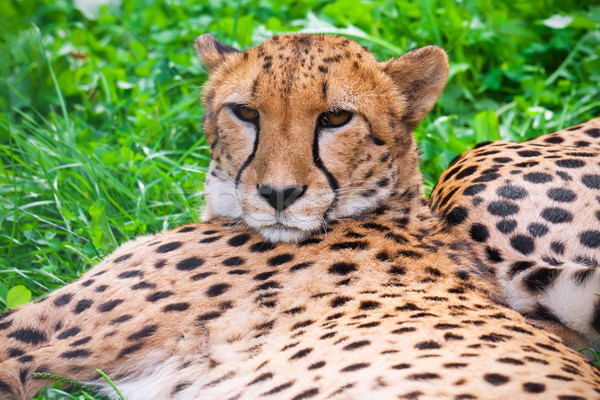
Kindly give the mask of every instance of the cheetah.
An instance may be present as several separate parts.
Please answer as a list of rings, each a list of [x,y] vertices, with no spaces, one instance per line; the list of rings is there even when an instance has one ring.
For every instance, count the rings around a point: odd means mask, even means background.
[[[501,141],[483,144],[461,155],[442,176],[431,196],[432,209],[444,216],[457,234],[471,238],[473,247],[495,278],[507,303],[536,322],[557,333],[575,347],[600,347],[600,300],[596,295],[600,290],[600,275],[598,271],[600,256],[600,175],[600,119],[595,119],[578,126],[542,136],[522,144]]]
[[[367,49],[344,37],[298,34],[276,36],[254,48],[242,52],[224,45],[207,33],[196,40],[197,53],[211,75],[203,93],[206,108],[204,130],[213,150],[204,221],[127,242],[79,279],[37,301],[0,316],[0,398],[27,399],[50,382],[32,377],[33,372],[51,372],[96,385],[111,393],[96,372],[96,367],[109,374],[127,399],[293,399],[546,399],[567,400],[600,399],[600,372],[556,336],[530,324],[522,315],[504,305],[488,268],[472,255],[470,242],[442,228],[424,199],[416,145],[411,133],[436,101],[447,80],[448,64],[444,51],[436,46],[418,49],[386,62],[377,61]]]

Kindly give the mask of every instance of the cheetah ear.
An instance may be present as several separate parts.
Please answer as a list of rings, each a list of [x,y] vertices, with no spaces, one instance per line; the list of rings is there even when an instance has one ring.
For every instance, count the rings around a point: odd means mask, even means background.
[[[448,73],[448,57],[442,48],[435,46],[428,46],[405,53],[401,57],[390,60],[385,63],[384,70],[393,80],[400,91],[406,97],[407,105],[406,114],[401,118],[411,132],[416,128],[433,106],[441,94],[447,81]]]
[[[219,42],[212,34],[203,34],[195,39],[195,47],[198,57],[205,66],[208,72],[211,73],[215,71],[230,55],[240,53],[237,49]]]

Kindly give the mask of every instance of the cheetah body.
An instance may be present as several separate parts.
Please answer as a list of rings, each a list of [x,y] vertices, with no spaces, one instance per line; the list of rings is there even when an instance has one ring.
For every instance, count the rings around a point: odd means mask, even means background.
[[[600,118],[578,126],[549,134],[521,144],[499,141],[483,145],[464,154],[443,174],[431,197],[433,209],[444,215],[457,234],[471,238],[476,253],[489,267],[501,289],[503,297],[510,306],[560,334],[572,344],[582,346],[600,346],[600,302],[595,293],[600,293],[600,276],[597,271],[600,258],[600,215],[598,203],[600,196],[600,148],[598,140],[600,133]]]
[[[48,381],[32,377],[34,372],[48,372],[99,385],[103,383],[95,368],[106,371],[128,399],[500,399],[504,398],[576,400],[600,398],[600,373],[577,353],[503,304],[488,269],[473,256],[470,243],[451,232],[432,215],[423,197],[416,146],[410,133],[439,96],[447,75],[447,61],[440,49],[424,48],[382,64],[349,39],[323,36],[289,35],[272,39],[242,54],[205,35],[198,40],[199,54],[213,75],[205,90],[206,113],[205,129],[213,154],[204,222],[128,242],[81,278],[38,301],[0,316],[0,399],[28,399]],[[281,203],[260,187],[267,184],[290,201]]]

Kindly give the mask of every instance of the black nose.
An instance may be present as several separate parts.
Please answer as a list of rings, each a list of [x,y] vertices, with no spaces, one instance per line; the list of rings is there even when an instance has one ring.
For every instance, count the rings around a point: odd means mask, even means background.
[[[299,187],[293,186],[280,189],[267,185],[257,185],[257,189],[261,197],[263,197],[273,208],[279,212],[283,211],[293,203],[305,193],[307,186]]]

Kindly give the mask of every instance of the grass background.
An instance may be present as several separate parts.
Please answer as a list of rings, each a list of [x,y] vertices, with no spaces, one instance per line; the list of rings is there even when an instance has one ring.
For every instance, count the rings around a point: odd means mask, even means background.
[[[518,0],[372,0],[211,0],[133,1],[105,0],[4,0],[0,2],[0,250],[0,310],[12,308],[74,280],[121,243],[134,236],[163,230],[197,219],[202,202],[202,183],[210,155],[200,127],[203,111],[198,99],[206,74],[192,52],[193,37],[209,31],[225,43],[245,49],[279,32],[299,31],[344,34],[367,46],[382,60],[420,46],[436,44],[447,49],[450,59],[450,79],[442,98],[415,133],[423,154],[422,170],[430,188],[452,158],[481,141],[502,139],[519,141],[600,116],[600,7],[596,1],[544,0],[537,2]],[[61,398],[62,392],[51,390],[40,398]],[[75,392],[71,398],[86,398],[85,392]]]

